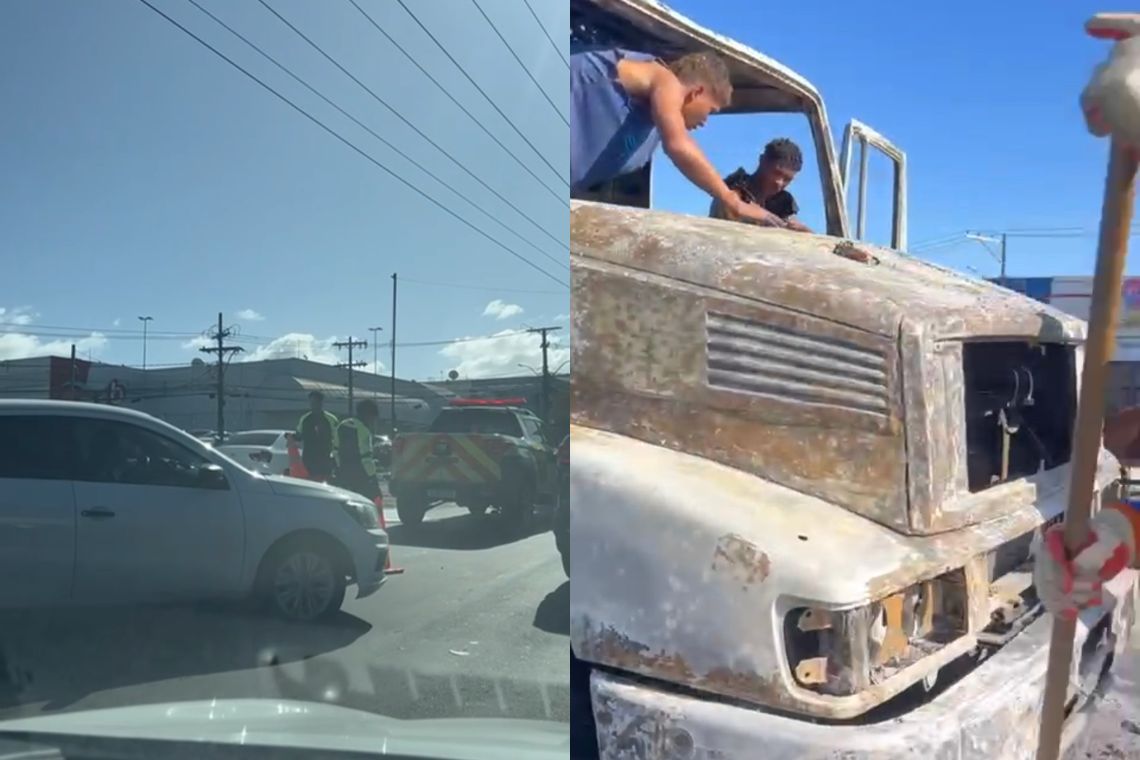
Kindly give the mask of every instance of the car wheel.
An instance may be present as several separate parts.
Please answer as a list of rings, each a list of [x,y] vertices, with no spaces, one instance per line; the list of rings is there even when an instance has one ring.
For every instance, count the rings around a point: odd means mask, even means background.
[[[267,566],[263,589],[272,610],[281,617],[296,622],[311,622],[334,615],[343,605],[346,587],[345,575],[332,551],[315,543],[296,542],[281,546]]]
[[[406,496],[397,499],[396,511],[402,525],[413,527],[420,525],[423,521],[427,508],[426,501],[422,498],[410,496]]]
[[[501,510],[510,530],[523,533],[530,529],[534,515],[535,491],[533,484],[528,480],[523,480],[515,493],[504,498],[505,503]]]

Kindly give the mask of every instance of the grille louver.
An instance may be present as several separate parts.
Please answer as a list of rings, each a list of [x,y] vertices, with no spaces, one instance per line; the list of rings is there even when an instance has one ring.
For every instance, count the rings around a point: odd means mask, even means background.
[[[706,316],[707,342],[707,370],[709,386],[723,390],[760,395],[795,402],[825,405],[886,416],[888,412],[886,361],[881,353],[841,339],[813,335],[730,316],[709,312]]]

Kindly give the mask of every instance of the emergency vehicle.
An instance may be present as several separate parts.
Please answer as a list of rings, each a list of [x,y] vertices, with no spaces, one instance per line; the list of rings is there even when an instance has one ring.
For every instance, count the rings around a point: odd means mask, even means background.
[[[426,433],[399,434],[393,442],[391,492],[396,499],[399,518],[404,525],[413,526],[421,523],[427,510],[439,504],[453,502],[480,516],[495,509],[515,527],[529,523],[537,503],[552,503],[557,480],[554,450],[545,437],[541,420],[526,407],[524,398],[501,399],[454,399],[436,418]]]

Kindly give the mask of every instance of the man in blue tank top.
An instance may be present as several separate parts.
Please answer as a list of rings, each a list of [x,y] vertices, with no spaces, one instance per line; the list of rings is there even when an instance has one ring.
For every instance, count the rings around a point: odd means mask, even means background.
[[[786,224],[776,215],[757,204],[749,203],[730,189],[689,133],[704,124],[709,116],[730,103],[733,90],[725,62],[711,53],[694,53],[667,64],[647,54],[618,49],[598,49],[571,53],[571,196],[647,165],[658,144],[683,174],[722,205],[727,217],[781,228]]]

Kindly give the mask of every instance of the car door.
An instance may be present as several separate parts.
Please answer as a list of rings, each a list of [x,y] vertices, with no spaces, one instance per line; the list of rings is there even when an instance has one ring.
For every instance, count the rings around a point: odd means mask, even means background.
[[[0,608],[60,604],[71,597],[74,569],[76,507],[72,483],[67,469],[69,460],[68,449],[70,439],[66,418],[40,415],[0,415],[0,580]]]
[[[238,591],[244,551],[244,520],[239,495],[228,479],[212,487],[204,481],[203,470],[213,463],[172,437],[134,423],[99,419],[76,420],[77,472],[75,486],[77,512],[76,596],[80,601],[115,602],[159,601],[231,595]]]

